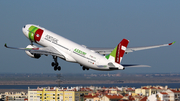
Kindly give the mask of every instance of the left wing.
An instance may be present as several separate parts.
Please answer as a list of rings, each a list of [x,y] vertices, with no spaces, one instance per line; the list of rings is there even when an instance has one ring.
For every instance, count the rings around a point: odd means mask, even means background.
[[[140,47],[126,48],[125,52],[127,55],[127,53],[141,50],[149,49],[156,48],[160,47],[169,46],[175,43],[176,42],[171,42],[173,43],[159,45],[150,46]],[[106,55],[104,54],[110,54],[113,50],[113,48],[88,48],[90,49],[100,54]]]
[[[10,47],[6,45],[8,44],[3,45],[7,48],[21,50],[29,51],[31,53],[43,55],[52,55],[60,57],[65,58],[63,54],[62,54],[53,47],[46,47],[32,48],[22,48]]]

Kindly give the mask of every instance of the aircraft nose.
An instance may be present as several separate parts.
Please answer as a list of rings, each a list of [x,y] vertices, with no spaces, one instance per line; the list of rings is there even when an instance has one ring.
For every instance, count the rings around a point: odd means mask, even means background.
[[[28,36],[28,32],[26,24],[22,29],[24,35],[28,38],[30,38]]]

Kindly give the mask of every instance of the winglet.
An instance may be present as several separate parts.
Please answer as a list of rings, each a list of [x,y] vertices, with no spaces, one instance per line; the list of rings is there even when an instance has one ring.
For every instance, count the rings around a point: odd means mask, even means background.
[[[171,43],[169,43],[169,45],[173,45],[175,42],[175,41]]]
[[[7,48],[7,45],[6,42],[4,46]]]

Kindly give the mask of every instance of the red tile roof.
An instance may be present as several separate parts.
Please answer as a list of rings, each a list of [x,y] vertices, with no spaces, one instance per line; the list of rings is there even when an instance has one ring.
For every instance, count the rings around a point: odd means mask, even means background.
[[[105,96],[108,97],[110,99],[119,99],[123,98],[123,96],[119,94],[110,94]]]
[[[172,90],[171,91],[175,93],[180,93],[180,91]]]
[[[141,89],[148,89],[150,88],[144,87]]]
[[[164,95],[168,95],[168,93],[164,92],[159,92]]]
[[[155,87],[149,87],[152,89],[158,89]]]
[[[142,89],[158,89],[160,88],[152,87],[142,87]]]
[[[129,96],[129,94],[125,94],[125,96]]]
[[[132,96],[130,96],[127,98],[131,101],[135,100],[136,99]]]
[[[139,100],[141,101],[146,101],[147,99],[147,97],[143,97],[143,98]]]
[[[98,94],[94,95],[84,95],[85,98],[91,98],[98,97]]]
[[[127,88],[126,91],[135,91],[135,89],[131,88]]]

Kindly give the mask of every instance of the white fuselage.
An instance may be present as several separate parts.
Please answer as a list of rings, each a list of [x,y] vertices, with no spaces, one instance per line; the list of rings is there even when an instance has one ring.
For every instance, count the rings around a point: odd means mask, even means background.
[[[123,69],[123,65],[122,67],[121,65],[111,61],[107,59],[103,56],[83,46],[69,40],[48,30],[44,28],[40,27],[36,25],[32,25],[42,29],[44,31],[41,37],[40,41],[36,42],[38,44],[42,46],[46,47],[50,46],[55,48],[58,51],[66,58],[63,59],[70,62],[74,62],[79,63],[79,64],[88,68],[99,70],[109,70],[109,68],[108,63],[112,63],[119,69]],[[32,24],[28,24],[27,26],[22,29],[26,37],[29,38],[29,34],[28,36],[29,31],[30,30],[28,30],[31,25]]]

